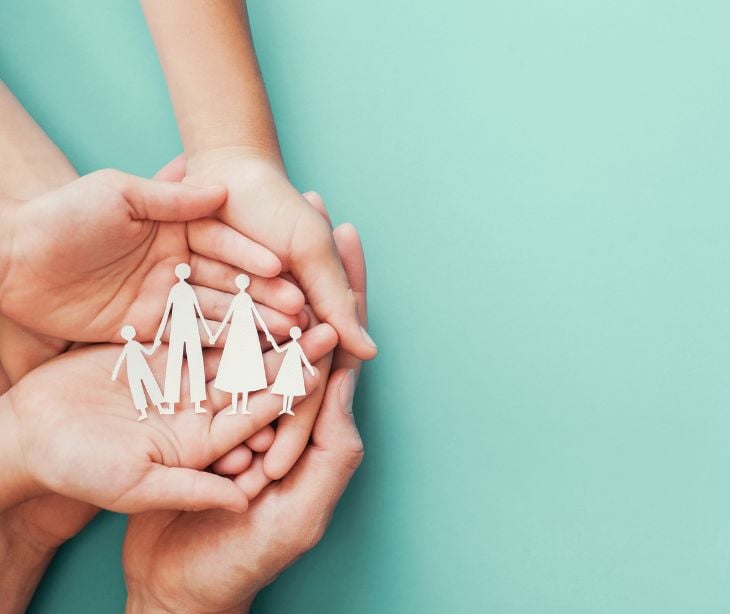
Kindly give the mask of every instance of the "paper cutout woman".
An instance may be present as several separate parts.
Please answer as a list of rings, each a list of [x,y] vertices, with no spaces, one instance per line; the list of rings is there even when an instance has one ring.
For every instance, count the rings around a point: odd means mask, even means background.
[[[266,388],[267,384],[262,352],[254,317],[267,337],[271,337],[269,330],[250,296],[246,291],[250,281],[249,276],[241,274],[234,279],[239,292],[234,298],[217,332],[210,339],[211,344],[215,343],[230,319],[231,323],[214,385],[218,389],[232,394],[231,408],[226,415],[233,415],[237,414],[238,395],[241,395],[242,414],[252,414],[247,408],[248,393]]]
[[[125,357],[127,362],[126,366],[128,383],[135,407],[140,413],[138,421],[144,420],[148,417],[146,409],[148,404],[145,394],[145,387],[150,399],[161,414],[167,413],[162,406],[163,396],[143,354],[151,355],[155,352],[155,347],[148,349],[134,339],[136,332],[134,326],[126,325],[121,330],[121,335],[127,342],[113,369],[111,379],[116,380]]]
[[[271,393],[283,395],[283,405],[279,415],[285,414],[294,415],[292,409],[293,397],[305,395],[304,378],[302,368],[302,364],[306,367],[310,374],[314,376],[314,369],[305,355],[298,341],[302,334],[300,327],[295,326],[290,329],[291,342],[283,347],[279,347],[274,340],[270,339],[272,346],[277,353],[286,353],[271,391]]]
[[[195,413],[208,413],[201,406],[201,402],[206,399],[206,384],[201,341],[197,321],[199,317],[208,336],[212,336],[193,289],[186,281],[191,273],[190,265],[184,263],[176,265],[175,274],[179,280],[170,290],[162,320],[155,339],[155,346],[159,346],[170,314],[171,328],[164,391],[164,400],[169,403],[169,413],[174,413],[174,404],[180,401],[180,390],[183,355],[187,357],[190,392],[190,399],[194,403]]]

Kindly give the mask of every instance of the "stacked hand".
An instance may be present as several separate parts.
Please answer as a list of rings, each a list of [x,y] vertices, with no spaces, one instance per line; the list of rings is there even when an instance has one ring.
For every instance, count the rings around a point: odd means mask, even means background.
[[[5,491],[0,497],[0,508],[18,505],[4,516],[20,525],[31,526],[52,549],[79,530],[96,511],[90,504],[118,511],[227,509],[231,512],[211,512],[211,533],[219,532],[220,543],[258,543],[263,550],[251,553],[259,563],[255,573],[241,573],[242,567],[231,565],[233,590],[218,597],[241,605],[320,535],[328,514],[318,509],[331,510],[362,453],[351,416],[339,410],[350,406],[355,381],[350,369],[339,370],[326,380],[337,335],[328,324],[317,325],[312,313],[313,326],[299,341],[320,372],[307,381],[307,397],[301,398],[298,423],[283,421],[275,432],[268,424],[276,419],[278,403],[268,394],[251,395],[250,406],[254,414],[251,421],[231,421],[218,413],[229,401],[210,385],[208,392],[213,411],[204,418],[187,413],[153,418],[143,426],[136,422],[125,390],[109,378],[119,346],[97,345],[71,351],[29,373],[4,397],[0,417],[8,444],[4,447]],[[160,601],[198,603],[195,586],[171,595],[162,594],[154,573],[143,583],[135,570],[149,564],[161,571],[183,546],[189,566],[202,565],[205,541],[170,544],[142,556],[137,534],[165,529],[183,533],[193,518],[177,512],[149,512],[133,519],[124,552],[132,604],[153,595]],[[81,304],[81,311],[94,314],[93,326],[83,328],[81,316],[67,322],[50,308],[47,332],[85,339],[108,332],[146,302],[128,298],[126,305],[116,305],[114,297],[102,310],[94,300]],[[58,251],[55,262],[41,250],[40,267],[18,265],[33,250],[6,258],[5,279],[8,289],[25,288],[6,300],[12,314],[16,301],[33,297],[34,284],[44,282],[43,263],[65,264]],[[150,182],[144,188],[154,204],[153,191],[167,190],[157,205],[146,204],[147,210],[163,209],[166,196],[173,195],[181,210],[188,206],[215,209],[220,189],[207,190]],[[364,289],[364,268],[357,234],[347,225],[334,232],[343,263],[348,269],[353,289]],[[82,259],[73,253],[67,275],[69,310],[75,293],[84,289]],[[293,532],[285,548],[274,539],[282,530],[264,519],[274,519],[290,505],[293,511],[286,525]],[[208,349],[205,356],[206,377],[211,380],[221,355],[219,349]],[[270,384],[281,357],[272,351],[264,356]],[[57,519],[46,512],[55,508],[69,511],[68,528],[57,528]],[[320,199],[309,193],[307,206],[327,224]],[[157,352],[149,364],[159,379],[163,370],[165,352]],[[357,361],[340,353],[335,366],[357,366]],[[219,593],[210,579],[202,577],[199,590]],[[23,219],[31,203],[18,205],[14,220]],[[111,174],[117,181],[145,184],[144,180]],[[353,293],[364,321],[364,294]],[[88,189],[89,178],[75,186],[82,198]],[[123,214],[116,213],[118,220],[100,228],[122,227]],[[126,206],[117,201],[122,189],[115,191],[111,209]],[[113,282],[101,274],[97,286],[102,289]],[[277,293],[295,286],[282,278]],[[50,217],[56,208],[49,198],[45,210]],[[112,296],[131,297],[134,293],[116,290]],[[174,254],[151,265],[149,272],[160,262],[180,257]],[[210,465],[222,475],[201,471]],[[286,476],[283,481],[267,487],[269,481]],[[26,322],[36,309],[25,309]],[[276,347],[274,335],[266,334],[267,340]],[[314,448],[306,447],[311,431]],[[244,511],[256,499],[244,516],[234,513]]]
[[[101,171],[76,180],[70,163],[0,86],[0,116],[11,118],[0,135],[0,152],[13,171],[0,178],[0,191],[16,198],[0,199],[0,384],[13,387],[0,398],[0,542],[1,594],[19,593],[10,606],[22,611],[30,595],[17,592],[36,584],[54,548],[80,530],[99,507],[132,513],[123,552],[130,611],[229,611],[247,608],[256,592],[318,539],[363,452],[350,410],[361,359],[371,359],[378,351],[366,331],[364,263],[357,233],[351,225],[332,230],[321,200],[314,194],[300,195],[288,180],[279,161],[274,130],[246,24],[246,7],[239,2],[166,4],[157,0],[143,2],[165,72],[188,159],[177,158],[153,182],[114,171]],[[280,403],[264,390],[249,397],[250,416],[225,416],[229,398],[210,384],[222,355],[218,346],[205,349],[203,358],[209,413],[185,411],[138,421],[124,375],[112,381],[122,325],[134,324],[137,343],[153,344],[149,366],[159,382],[167,352],[165,325],[157,327],[177,263],[190,263],[189,282],[199,300],[200,324],[211,347],[227,339],[226,319],[239,272],[247,272],[260,328],[272,350],[263,356],[269,385],[284,355],[278,345],[295,325],[306,330],[298,342],[311,361],[295,416],[278,417]],[[80,348],[71,342],[97,344]]]

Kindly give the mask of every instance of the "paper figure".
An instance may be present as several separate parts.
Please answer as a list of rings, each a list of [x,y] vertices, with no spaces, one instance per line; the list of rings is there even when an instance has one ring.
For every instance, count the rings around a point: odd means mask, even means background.
[[[169,413],[174,413],[174,404],[180,401],[180,390],[183,354],[187,357],[190,392],[190,398],[194,405],[195,413],[207,413],[200,403],[206,399],[206,384],[202,348],[197,321],[199,317],[209,338],[213,336],[204,318],[197,298],[192,287],[186,282],[192,272],[188,264],[182,263],[176,266],[175,273],[179,281],[170,290],[162,320],[155,339],[155,346],[159,346],[169,317],[171,323],[169,345],[164,390],[164,399],[169,405]]]
[[[213,345],[224,329],[227,322],[231,322],[214,385],[218,389],[232,394],[231,408],[226,415],[233,415],[237,414],[238,395],[241,395],[241,414],[252,414],[247,408],[248,393],[266,388],[267,384],[261,347],[254,319],[259,323],[267,338],[271,337],[268,328],[250,296],[246,291],[250,281],[248,275],[240,274],[234,279],[239,292],[234,298],[218,330],[209,340]]]
[[[125,357],[128,383],[135,407],[140,413],[138,421],[144,420],[148,417],[146,409],[148,404],[145,394],[145,388],[151,401],[157,408],[160,414],[168,413],[162,406],[163,396],[143,354],[151,355],[155,352],[155,347],[148,349],[134,339],[137,333],[133,326],[125,325],[121,330],[121,335],[127,342],[113,369],[111,379],[116,380]]]
[[[269,338],[276,353],[285,353],[282,363],[272,389],[271,393],[283,395],[282,408],[278,415],[286,414],[294,415],[292,409],[293,397],[305,395],[304,378],[302,368],[302,364],[306,367],[310,374],[314,376],[314,369],[305,355],[298,341],[302,334],[300,327],[295,326],[290,329],[291,342],[283,347],[279,347],[273,338]]]

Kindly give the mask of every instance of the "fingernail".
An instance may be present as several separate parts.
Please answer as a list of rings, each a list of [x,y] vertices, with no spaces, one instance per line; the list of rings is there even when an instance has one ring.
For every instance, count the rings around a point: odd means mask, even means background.
[[[347,414],[352,415],[353,413],[353,401],[355,390],[355,372],[351,368],[341,384],[339,390],[340,401],[342,410]]]
[[[377,348],[377,346],[364,327],[360,327],[361,334],[363,338],[366,342],[367,343],[374,348]]]

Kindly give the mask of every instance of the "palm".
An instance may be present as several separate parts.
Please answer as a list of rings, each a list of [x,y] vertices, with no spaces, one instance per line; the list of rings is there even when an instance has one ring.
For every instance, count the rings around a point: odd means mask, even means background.
[[[154,412],[146,422],[139,423],[125,382],[111,381],[112,368],[121,350],[120,345],[97,345],[69,352],[40,367],[21,380],[9,393],[20,423],[21,444],[30,474],[49,490],[117,511],[138,511],[154,497],[155,488],[171,485],[159,473],[163,467],[202,469],[275,419],[280,407],[280,399],[264,391],[251,396],[250,408],[255,414],[248,420],[239,420],[217,413],[230,403],[230,397],[209,386],[207,406],[210,412],[202,415],[183,410],[172,416],[158,416]],[[314,361],[334,349],[337,340],[334,331],[328,325],[320,325],[304,333],[301,343]],[[158,382],[163,379],[166,355],[165,345],[161,347],[148,362]],[[220,357],[220,350],[207,350],[205,354],[206,379],[213,379]],[[272,382],[280,359],[273,350],[265,355],[267,379]],[[188,398],[186,381],[183,377],[182,399]]]
[[[159,312],[164,305],[174,266],[189,259],[191,253],[186,240],[186,224],[134,220],[130,216],[131,205],[118,193],[100,184],[82,200],[70,203],[66,214],[59,219],[43,212],[50,204],[43,198],[31,202],[18,214],[24,233],[14,247],[16,251],[12,285],[4,302],[13,309],[7,315],[27,326],[46,334],[82,341],[113,340],[124,323],[135,322],[141,339],[151,339],[158,323]],[[24,223],[25,216],[34,223]]]

